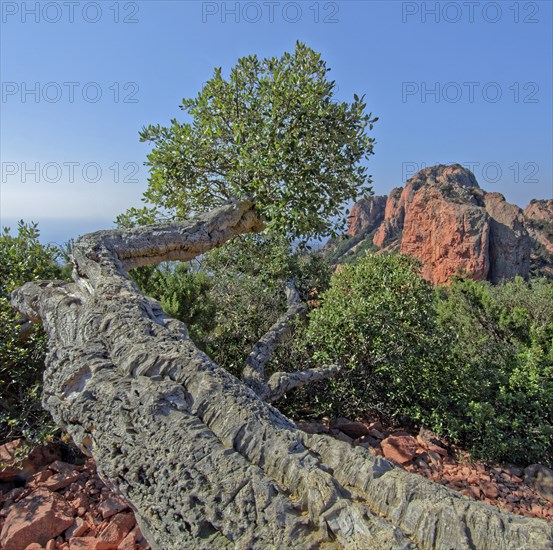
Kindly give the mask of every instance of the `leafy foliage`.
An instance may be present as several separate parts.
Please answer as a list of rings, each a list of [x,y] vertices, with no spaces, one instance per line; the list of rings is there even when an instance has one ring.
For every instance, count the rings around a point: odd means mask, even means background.
[[[214,329],[215,325],[216,304],[210,295],[210,291],[213,286],[213,279],[205,272],[192,269],[191,264],[178,262],[176,263],[165,263],[154,267],[148,266],[139,268],[131,271],[131,275],[143,292],[160,301],[165,312],[174,317],[186,323],[191,337],[201,349],[205,349],[205,340],[209,332]]]
[[[354,263],[359,258],[366,256],[366,252],[373,252],[378,249],[372,242],[375,230],[369,232],[363,231],[354,236],[343,235],[335,239],[330,240],[325,247],[328,260],[334,264]]]
[[[279,235],[242,235],[222,247],[209,252],[203,261],[203,268],[213,275],[214,285],[210,295],[217,305],[216,329],[208,337],[208,350],[216,362],[239,377],[248,353],[286,309],[284,287],[287,280],[294,280],[303,300],[310,304],[316,299],[318,293],[326,289],[330,278],[330,267],[320,253],[308,253],[302,250],[294,250],[286,238]],[[272,369],[293,370],[302,366],[293,362],[289,346],[281,346],[271,361]]]
[[[401,256],[368,255],[353,265],[345,266],[333,277],[329,291],[322,297],[322,306],[312,313],[307,337],[320,362],[341,361],[349,368],[342,378],[330,381],[326,407],[335,414],[345,413],[355,415],[371,409],[393,416],[404,415],[428,426],[472,450],[477,457],[523,463],[538,462],[553,463],[553,282],[542,279],[526,283],[521,278],[496,286],[483,282],[457,280],[451,286],[434,289],[421,278],[415,261]]]
[[[315,357],[322,363],[339,361],[347,367],[342,377],[330,382],[330,406],[335,414],[358,414],[369,408],[386,415],[405,414],[419,420],[426,419],[439,404],[436,400],[436,388],[447,375],[443,367],[444,336],[439,331],[433,309],[433,294],[431,286],[419,274],[419,263],[407,256],[368,255],[351,265],[344,265],[333,277],[329,291],[322,297],[322,306],[312,312],[308,332],[308,341],[315,351]]]
[[[293,247],[284,235],[264,233],[238,236],[223,246],[210,251],[194,264],[175,262],[132,269],[130,274],[141,290],[159,301],[166,312],[186,323],[191,337],[198,347],[209,354],[218,364],[240,378],[248,353],[286,309],[285,284],[290,278],[294,281],[303,299],[310,304],[315,303],[318,294],[327,288],[330,278],[330,267],[322,254]],[[271,361],[274,369],[287,370],[302,368],[298,359],[302,352],[283,347],[275,353]],[[137,211],[125,218],[119,217],[117,223],[131,227],[141,222],[149,223],[142,213]]]
[[[20,221],[17,236],[10,235],[9,228],[4,228],[0,240],[0,440],[3,441],[23,436],[29,441],[41,441],[53,434],[56,429],[49,416],[40,406],[45,353],[45,336],[40,326],[32,326],[27,330],[23,330],[25,322],[10,305],[10,292],[27,281],[42,279],[61,278],[62,270],[57,263],[58,250],[51,246],[44,246],[39,241],[39,231],[36,224],[26,224]]]
[[[438,305],[440,324],[454,336],[451,357],[465,374],[463,384],[459,385],[451,401],[452,413],[447,423],[447,430],[458,440],[469,441],[479,455],[521,462],[553,462],[553,283],[545,279],[536,279],[527,283],[519,277],[513,281],[494,286],[484,282],[457,281],[451,287],[440,289]]]
[[[185,218],[227,202],[246,198],[254,201],[267,226],[297,238],[324,235],[343,219],[343,203],[369,190],[366,168],[358,163],[373,154],[373,139],[365,133],[377,119],[366,113],[364,100],[355,95],[352,104],[334,100],[335,83],[327,78],[328,69],[318,53],[298,42],[294,53],[260,60],[254,55],[239,59],[227,80],[219,67],[195,98],[184,99],[180,107],[192,117],[192,122],[180,122],[174,119],[169,127],[149,125],[140,132],[141,140],[151,142],[154,147],[148,157],[150,172],[149,187],[145,195],[148,200]]]

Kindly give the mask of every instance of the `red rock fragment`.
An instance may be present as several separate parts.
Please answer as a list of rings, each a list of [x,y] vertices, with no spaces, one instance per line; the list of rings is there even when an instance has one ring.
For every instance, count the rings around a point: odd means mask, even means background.
[[[332,427],[339,430],[345,434],[352,439],[356,439],[365,435],[368,434],[369,430],[367,426],[361,422],[357,422],[353,421],[343,418],[338,418],[332,423]]]
[[[0,481],[7,480],[18,477],[28,480],[32,475],[51,462],[59,458],[59,449],[54,445],[41,445],[32,449],[28,456],[22,458],[20,455],[23,450],[24,442],[20,438],[0,446],[0,463],[4,464],[0,472]]]
[[[136,522],[135,521],[134,514],[130,513],[119,513],[112,518],[107,526],[100,533],[98,537],[99,541],[107,544],[111,547],[116,548],[123,540],[134,526]]]
[[[114,515],[127,509],[128,505],[126,502],[119,498],[112,496],[107,498],[100,504],[98,508],[104,519],[106,519]]]
[[[78,473],[74,471],[73,473],[63,472],[65,473],[59,473],[52,476],[43,483],[42,482],[42,486],[53,491],[57,491],[61,489],[65,488],[72,484],[78,477]]]
[[[44,545],[51,539],[60,534],[73,524],[73,508],[59,495],[42,488],[36,490],[11,508],[0,535],[0,546],[6,550],[23,550],[30,544],[34,542]]]
[[[368,435],[377,439],[381,440],[385,439],[386,436],[380,431],[374,428],[373,428],[368,431]]]
[[[390,436],[383,440],[381,444],[383,455],[387,458],[392,460],[400,464],[405,464],[414,458],[418,447],[415,439],[411,436]]]
[[[490,482],[483,481],[480,486],[483,492],[487,499],[496,499],[499,495],[499,491],[496,485]]]
[[[82,537],[89,529],[89,524],[80,517],[76,517],[74,521],[73,525],[67,529],[65,535],[67,539],[74,537]]]
[[[133,531],[132,531],[127,534],[127,535],[119,545],[116,550],[136,550],[137,547],[136,542],[135,535]]]
[[[94,537],[74,537],[69,540],[69,550],[101,550],[101,544],[99,547],[99,541]]]

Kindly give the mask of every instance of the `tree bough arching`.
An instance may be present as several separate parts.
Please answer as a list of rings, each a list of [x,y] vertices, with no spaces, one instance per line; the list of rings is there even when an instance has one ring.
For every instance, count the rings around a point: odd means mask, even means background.
[[[326,372],[278,373],[267,379],[262,366],[286,319],[277,322],[248,358],[244,383],[223,370],[194,345],[184,324],[164,313],[158,302],[142,294],[126,273],[129,269],[170,260],[190,260],[240,234],[262,231],[267,224],[265,203],[258,204],[255,189],[250,200],[237,200],[185,221],[93,233],[79,239],[73,249],[73,282],[51,281],[29,282],[12,294],[12,304],[31,320],[43,322],[49,345],[43,404],[83,450],[95,458],[100,475],[133,504],[139,525],[153,548],[166,550],[188,548],[316,548],[401,549],[422,548],[543,549],[553,547],[552,526],[544,521],[504,513],[402,470],[362,449],[323,435],[309,435],[298,430],[294,424],[265,400],[309,379],[332,374],[337,368],[330,366]],[[294,210],[281,221],[291,233],[309,220]],[[291,283],[288,288],[289,316],[301,308]],[[315,215],[308,202],[303,211]]]

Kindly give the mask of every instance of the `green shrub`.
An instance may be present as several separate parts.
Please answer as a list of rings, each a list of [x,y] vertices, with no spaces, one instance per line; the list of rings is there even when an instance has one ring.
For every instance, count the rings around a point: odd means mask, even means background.
[[[193,269],[189,263],[175,262],[167,262],[154,267],[150,266],[143,267],[133,270],[129,273],[143,292],[159,301],[166,313],[184,322],[187,326],[191,337],[199,347],[205,351],[205,342],[207,335],[215,326],[216,305],[211,298],[209,293],[213,285],[213,279],[205,272]]]
[[[311,303],[328,285],[331,267],[321,254],[294,249],[284,236],[261,234],[238,236],[223,246],[207,253],[194,265],[175,262],[153,267],[142,267],[131,271],[131,277],[145,293],[160,301],[165,311],[187,324],[191,338],[221,366],[240,378],[248,354],[257,342],[286,309],[285,284],[288,279],[293,279],[303,299]],[[303,366],[296,360],[302,352],[291,351],[290,347],[281,346],[272,358],[267,370],[291,370]],[[145,219],[140,212],[118,219],[119,226],[133,226]]]
[[[217,305],[216,327],[208,338],[208,351],[216,362],[234,374],[240,376],[248,354],[257,342],[286,310],[285,283],[290,279],[294,281],[304,301],[310,303],[317,298],[317,293],[326,290],[330,277],[330,266],[321,254],[294,249],[284,237],[263,234],[242,236],[234,239],[223,247],[209,252],[203,260],[202,265],[213,277],[214,283],[209,295]],[[280,345],[267,367],[267,371],[300,369],[302,365],[291,360],[298,355],[290,350],[289,345]],[[300,318],[297,323],[303,324]]]
[[[519,277],[513,281],[494,286],[486,282],[456,281],[450,287],[439,289],[437,306],[440,323],[454,337],[451,353],[454,361],[466,371],[464,383],[452,398],[452,412],[443,425],[454,438],[469,444],[477,456],[523,463],[538,462],[553,463],[553,282],[540,278],[527,283]]]
[[[553,282],[542,279],[526,282],[520,279],[494,286],[488,283],[456,280],[451,286],[434,289],[420,276],[418,265],[414,260],[400,256],[369,255],[345,267],[333,277],[329,291],[323,296],[321,307],[312,312],[307,333],[307,341],[319,363],[342,362],[345,367],[343,375],[327,383],[328,390],[322,403],[330,413],[356,416],[370,410],[393,416],[404,416],[429,427],[471,450],[476,457],[522,463],[540,462],[549,464],[553,463]]]
[[[330,288],[323,297],[322,306],[312,312],[307,337],[319,363],[340,362],[346,367],[343,375],[330,383],[329,406],[334,414],[358,414],[370,408],[386,415],[407,415],[418,420],[426,420],[440,405],[440,387],[451,374],[445,358],[446,339],[437,326],[431,285],[420,276],[418,262],[406,256],[390,256],[373,254],[359,259],[355,264],[344,266],[332,279]]]
[[[55,247],[40,245],[38,225],[19,222],[17,236],[11,236],[8,228],[4,228],[0,240],[0,441],[7,441],[19,437],[23,437],[32,442],[40,442],[50,437],[56,430],[48,414],[41,408],[42,378],[44,369],[45,347],[45,336],[40,326],[36,325],[27,330],[22,330],[25,320],[10,306],[10,291],[30,280],[60,278],[63,271],[56,262],[58,251]]]

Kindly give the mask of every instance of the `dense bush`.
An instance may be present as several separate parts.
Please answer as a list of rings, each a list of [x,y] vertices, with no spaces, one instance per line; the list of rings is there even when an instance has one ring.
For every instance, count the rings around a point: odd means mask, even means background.
[[[307,337],[319,362],[326,363],[337,361],[344,364],[345,369],[340,378],[330,382],[329,405],[332,413],[355,415],[369,409],[388,415],[404,414],[418,420],[427,420],[434,410],[440,407],[440,387],[452,373],[446,360],[446,336],[439,329],[434,308],[432,286],[419,275],[419,263],[406,256],[389,256],[372,254],[360,259],[354,265],[344,265],[333,277],[329,291],[323,296],[322,306],[312,312]]]
[[[450,286],[434,290],[420,275],[416,261],[400,256],[369,255],[353,265],[345,266],[333,277],[329,291],[323,296],[322,305],[312,313],[307,335],[318,362],[341,361],[346,367],[344,375],[328,384],[329,390],[324,402],[331,413],[356,415],[371,409],[392,416],[404,415],[428,426],[472,450],[477,457],[526,463],[543,462],[551,464],[553,456],[553,282],[537,280],[527,283],[521,279],[495,286],[484,282],[456,281]]]
[[[210,291],[213,285],[213,279],[206,273],[197,269],[193,269],[189,263],[173,262],[164,263],[154,267],[148,266],[133,270],[129,273],[143,292],[158,300],[166,313],[186,323],[191,337],[201,349],[205,349],[205,342],[207,335],[215,326],[216,305],[210,295]]]
[[[45,338],[40,325],[31,326],[25,325],[25,321],[11,306],[9,300],[11,291],[29,280],[60,278],[63,271],[57,263],[58,250],[51,246],[45,246],[39,243],[39,233],[36,224],[25,224],[20,221],[16,237],[9,234],[9,228],[4,228],[0,240],[0,442],[24,436],[28,441],[41,441],[55,433],[55,428],[49,416],[40,406],[45,353]]]
[[[518,278],[514,281],[494,286],[486,282],[456,281],[448,288],[439,289],[437,305],[440,324],[454,336],[451,353],[452,359],[465,374],[464,383],[458,386],[451,398],[452,414],[445,419],[443,425],[454,438],[469,443],[479,455],[519,462],[546,462],[551,464],[553,460],[553,283],[545,279],[538,279],[527,282]]]
[[[330,266],[321,254],[295,249],[284,236],[261,234],[238,236],[223,246],[209,252],[193,265],[175,262],[154,267],[142,267],[131,271],[131,276],[144,292],[160,301],[165,311],[186,323],[192,339],[220,365],[240,378],[248,354],[256,343],[286,309],[285,284],[289,279],[294,281],[303,299],[312,304],[319,293],[327,288],[330,278]],[[281,347],[272,357],[269,369],[289,370],[301,367],[301,350]],[[128,226],[138,222],[127,218],[124,225]]]
[[[279,405],[288,414],[312,412],[355,416],[369,411],[426,425],[472,450],[477,457],[517,462],[553,463],[553,282],[541,278],[527,282],[519,278],[499,285],[460,279],[436,290],[420,276],[420,264],[406,256],[369,254],[350,265],[344,265],[330,278],[330,267],[322,255],[294,249],[284,237],[263,235],[240,236],[192,264],[175,263],[137,269],[131,274],[145,292],[159,300],[166,311],[186,323],[195,342],[225,368],[239,377],[250,349],[287,308],[283,289],[287,280],[294,279],[303,299],[313,308],[308,319],[297,318],[289,339],[276,350],[267,371],[306,369],[314,365],[338,361],[346,367],[338,378],[287,394]],[[16,237],[4,229],[0,242],[0,439],[5,440],[22,436],[33,442],[50,438],[56,429],[40,405],[46,341],[39,325],[23,332],[24,320],[9,306],[9,292],[29,280],[57,278],[67,275],[56,260],[63,252],[53,247],[40,245],[37,226],[20,223]]]

